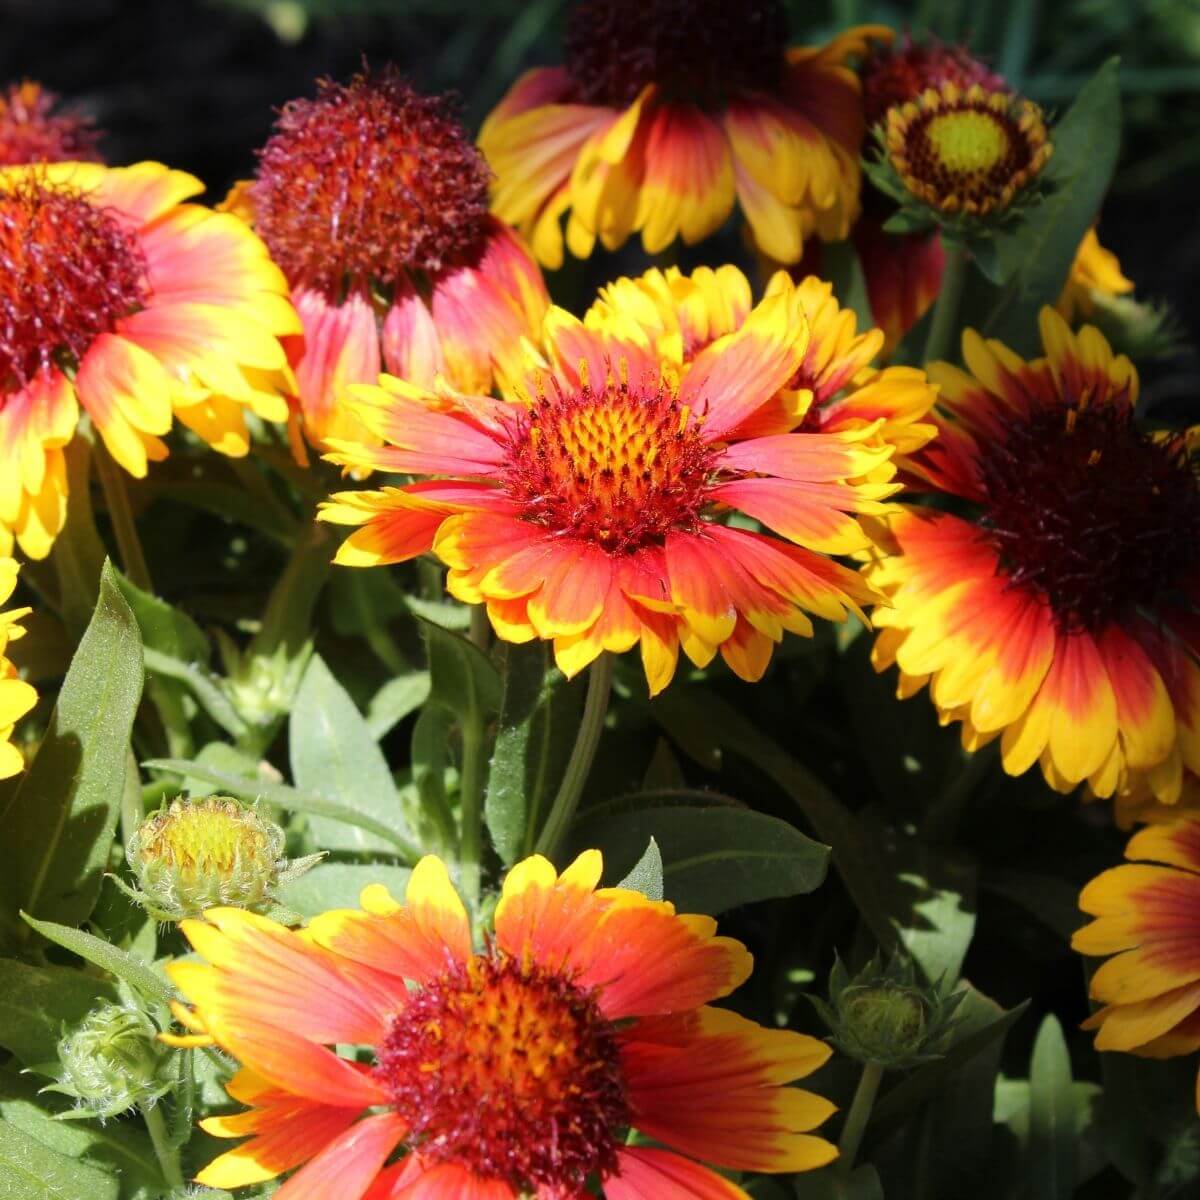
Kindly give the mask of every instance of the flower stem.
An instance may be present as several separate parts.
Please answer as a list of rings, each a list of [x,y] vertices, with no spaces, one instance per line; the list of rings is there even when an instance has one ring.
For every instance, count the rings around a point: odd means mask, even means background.
[[[95,449],[95,461],[125,573],[134,585],[144,591],[154,593],[153,585],[148,566],[133,517],[123,472],[112,458],[106,446],[97,438]]]
[[[172,1147],[160,1108],[144,1104],[139,1106],[147,1127],[156,1156],[165,1181],[171,1189],[182,1188],[184,1181],[177,1150]]]
[[[926,366],[930,363],[944,358],[952,349],[952,340],[968,268],[968,257],[965,247],[956,243],[948,243],[940,290],[935,304],[922,362]]]
[[[839,1152],[838,1167],[841,1172],[848,1174],[852,1169],[866,1129],[883,1076],[883,1067],[874,1063],[866,1063],[864,1067],[842,1130],[838,1145]]]
[[[572,822],[598,747],[607,711],[613,677],[613,656],[603,652],[591,666],[584,710],[570,759],[537,844],[537,852],[553,860],[559,851]]]
[[[475,703],[464,720],[462,730],[463,745],[460,793],[461,819],[460,856],[462,883],[472,905],[477,909],[481,890],[480,886],[486,742],[482,709]],[[470,641],[486,653],[488,638],[488,620],[485,606],[481,604],[470,607]]]

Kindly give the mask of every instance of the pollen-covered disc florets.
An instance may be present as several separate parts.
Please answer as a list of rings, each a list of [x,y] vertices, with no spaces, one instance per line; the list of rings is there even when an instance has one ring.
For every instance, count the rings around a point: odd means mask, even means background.
[[[446,98],[417,95],[393,70],[377,75],[361,74],[345,85],[321,80],[316,98],[290,101],[281,111],[273,134],[262,150],[256,179],[248,191],[256,227],[291,283],[319,289],[334,299],[350,284],[395,285],[412,269],[434,271],[468,260],[482,247],[489,172]]]
[[[133,897],[158,919],[179,921],[218,904],[259,909],[271,905],[276,887],[306,871],[322,857],[318,854],[289,863],[283,858],[284,834],[280,827],[234,799],[216,796],[192,801],[178,800],[146,819],[129,841],[126,856],[141,888]]]
[[[1061,629],[1101,631],[1110,621],[1131,618],[1139,608],[1156,612],[1200,565],[1200,482],[1183,437],[1159,437],[1138,429],[1131,397],[1116,397],[1108,404],[1090,404],[1088,394],[1070,398],[1064,407],[1038,407],[1025,416],[1012,416],[1001,441],[981,442],[977,468],[985,499],[982,523],[1013,586],[1029,588],[1047,600]]]
[[[69,161],[101,161],[96,146],[99,136],[88,117],[60,107],[60,97],[33,81],[25,80],[0,91],[0,166]]]
[[[380,1051],[376,1072],[409,1130],[409,1141],[424,1160],[463,1163],[483,1179],[503,1181],[520,1193],[546,1187],[572,1192],[583,1188],[589,1175],[613,1172],[620,1133],[629,1120],[614,1028],[602,1015],[594,995],[560,975],[494,952],[476,956],[421,988],[392,1023]]]
[[[76,365],[98,335],[114,330],[119,319],[145,306],[150,296],[145,258],[132,231],[112,212],[96,204],[77,189],[28,175],[9,181],[0,176],[0,393],[27,385],[39,371],[53,366]]]
[[[556,382],[550,392],[536,398],[513,439],[505,482],[510,495],[522,505],[524,518],[558,532],[570,533],[618,553],[661,542],[670,529],[692,529],[701,510],[715,454],[700,435],[700,424],[667,381],[633,382],[609,379],[598,389],[585,382],[574,392],[561,391]]]
[[[732,90],[770,91],[777,86],[783,69],[787,30],[786,12],[780,0],[757,0],[733,5],[724,0],[583,0],[570,14],[564,42],[565,64],[583,102],[622,106],[632,101],[647,84],[657,84],[669,97],[707,104],[719,103]]]
[[[942,215],[976,217],[1005,211],[1042,170],[1053,152],[1039,108],[1031,102],[975,84],[965,90],[949,82],[887,112],[883,138],[888,161],[907,193]]]

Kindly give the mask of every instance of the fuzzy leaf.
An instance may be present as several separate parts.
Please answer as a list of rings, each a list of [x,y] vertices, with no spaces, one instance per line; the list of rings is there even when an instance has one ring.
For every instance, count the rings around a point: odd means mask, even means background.
[[[0,1046],[9,1051],[28,1067],[56,1060],[56,1045],[66,1025],[78,1024],[97,1003],[116,1000],[116,991],[109,983],[70,968],[58,966],[35,967],[12,959],[0,959]]]

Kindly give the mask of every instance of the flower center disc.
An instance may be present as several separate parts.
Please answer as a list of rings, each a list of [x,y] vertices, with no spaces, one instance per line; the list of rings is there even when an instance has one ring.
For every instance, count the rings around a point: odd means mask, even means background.
[[[989,113],[968,110],[941,114],[932,118],[927,125],[925,134],[937,160],[950,173],[958,176],[986,173],[1004,159],[1011,149],[1011,140],[1002,122]]]
[[[647,84],[656,83],[672,98],[687,99],[715,108],[737,90],[773,91],[779,85],[788,33],[785,7],[779,0],[745,0],[735,4],[725,0],[583,0],[570,13],[564,41],[564,60],[584,102],[621,106],[630,103]]]
[[[613,1026],[603,1018],[593,997],[560,976],[518,964],[508,957],[481,954],[414,993],[405,1011],[393,1020],[380,1051],[376,1073],[390,1092],[395,1110],[409,1125],[409,1142],[426,1160],[460,1162],[482,1178],[506,1181],[517,1193],[544,1188],[575,1195],[592,1173],[609,1174],[614,1168],[619,1131],[629,1121]]]
[[[704,502],[706,485],[712,470],[713,454],[700,437],[698,424],[669,387],[609,383],[602,391],[583,386],[577,394],[539,397],[514,440],[506,481],[509,494],[523,506],[525,518],[557,532],[569,533],[619,553],[662,542],[669,530],[694,526]]]
[[[92,203],[81,192],[26,176],[11,183],[0,181],[0,395],[26,386],[40,370],[66,362],[78,363],[98,335],[114,330],[119,319],[144,306],[150,296],[145,261],[136,238],[110,212]]]
[[[1131,615],[1137,608],[1152,612],[1200,566],[1200,486],[1182,438],[1158,441],[1136,429],[1132,404],[1118,400],[1110,403],[1043,409],[1009,426],[1003,443],[986,444],[978,465],[985,496],[984,526],[1013,584],[1033,589],[1048,600],[1061,630],[1100,630],[1110,621]]]
[[[335,300],[347,284],[369,281],[392,287],[411,269],[435,271],[470,258],[480,247],[488,205],[488,168],[444,98],[418,95],[391,70],[377,77],[361,75],[344,85],[322,80],[315,100],[293,100],[282,109],[273,134],[261,152],[257,177],[250,192],[256,227],[291,283],[318,288]]]

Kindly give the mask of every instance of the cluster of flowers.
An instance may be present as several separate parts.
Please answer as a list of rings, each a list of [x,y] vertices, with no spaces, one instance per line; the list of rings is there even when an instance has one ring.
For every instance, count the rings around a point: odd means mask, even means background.
[[[104,166],[89,129],[29,83],[0,100],[0,219],[0,597],[15,587],[14,543],[29,559],[45,558],[66,521],[68,446],[89,421],[103,454],[135,477],[163,458],[176,420],[223,455],[247,455],[263,422],[286,424],[297,460],[319,454],[359,481],[376,472],[416,481],[333,494],[320,515],[351,530],[336,561],[358,568],[436,555],[456,599],[483,606],[499,639],[548,641],[564,674],[637,647],[652,695],[671,683],[680,653],[701,668],[718,654],[744,680],[761,678],[781,637],[872,609],[877,668],[898,667],[901,696],[925,689],[971,751],[997,739],[1005,769],[1115,800],[1125,818],[1154,821],[1082,899],[1098,919],[1076,938],[1081,952],[1120,955],[1095,975],[1100,1046],[1162,1055],[1200,1048],[1200,965],[1195,955],[1200,826],[1185,816],[1200,767],[1200,495],[1188,434],[1146,433],[1136,421],[1137,372],[1079,317],[1132,286],[1089,232],[1058,305],[1040,313],[1042,356],[1029,360],[968,330],[960,367],[887,365],[887,356],[935,299],[946,259],[937,230],[1002,218],[1035,195],[1054,143],[1038,109],[959,49],[891,43],[886,29],[856,28],[821,48],[789,48],[781,4],[583,3],[571,15],[563,65],[525,74],[486,121],[476,148],[445,100],[420,95],[388,70],[286,104],[254,172],[215,210],[193,203],[200,181],[156,163]],[[750,956],[709,922],[622,889],[598,889],[600,857],[587,853],[560,875],[538,857],[509,872],[486,950],[473,950],[467,915],[439,861],[423,860],[401,905],[379,887],[298,932],[241,908],[216,907],[182,927],[204,962],[174,964],[182,1045],[217,1045],[243,1064],[228,1090],[248,1111],[204,1122],[214,1136],[250,1138],[206,1168],[201,1182],[235,1188],[297,1169],[278,1197],[441,1198],[567,1200],[597,1177],[610,1200],[746,1196],[713,1170],[796,1171],[828,1163],[835,1149],[812,1132],[833,1109],[790,1083],[824,1062],[825,1045],[708,1007],[748,977]],[[581,318],[551,305],[540,268],[639,236],[649,254],[712,235],[738,207],[765,271],[760,299],[737,267],[653,270],[608,284]],[[819,275],[824,244],[853,237],[865,272],[875,327],[862,330]],[[0,776],[22,767],[10,733],[36,697],[0,656]],[[860,160],[874,133],[889,189],[864,188]],[[925,213],[932,228],[884,229],[906,207]],[[371,1047],[370,1061],[338,1057],[333,1045]],[[0,655],[20,626],[0,616]]]

